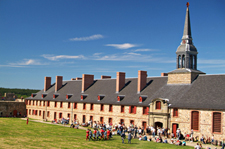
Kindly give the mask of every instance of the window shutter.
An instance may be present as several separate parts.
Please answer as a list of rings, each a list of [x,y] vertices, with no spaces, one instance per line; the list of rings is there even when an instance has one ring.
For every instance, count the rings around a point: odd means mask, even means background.
[[[219,132],[220,134],[221,130],[221,113],[216,112],[214,113],[213,114],[213,132]]]
[[[199,130],[199,112],[197,111],[192,111],[192,118],[191,125],[191,129],[195,130]]]
[[[149,109],[149,107],[147,107],[146,115],[147,113],[148,115]]]
[[[134,114],[136,114],[136,106],[134,106]]]

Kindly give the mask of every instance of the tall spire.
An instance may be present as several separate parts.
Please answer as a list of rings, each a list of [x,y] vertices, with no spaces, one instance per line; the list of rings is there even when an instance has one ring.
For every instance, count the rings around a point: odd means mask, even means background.
[[[185,20],[184,28],[183,32],[182,41],[177,49],[176,53],[177,55],[177,68],[186,68],[193,69],[197,70],[197,55],[198,53],[196,47],[193,45],[191,31],[190,19],[189,10],[189,3],[187,3],[187,6]]]
[[[190,20],[189,9],[189,2],[187,2],[186,6],[187,4],[186,14],[184,28],[182,40],[192,39],[191,32]]]

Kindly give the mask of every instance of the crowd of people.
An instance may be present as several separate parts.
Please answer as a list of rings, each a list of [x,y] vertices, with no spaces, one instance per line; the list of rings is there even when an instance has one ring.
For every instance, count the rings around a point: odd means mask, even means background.
[[[222,149],[224,149],[225,143],[225,139],[224,139],[220,142],[214,139],[214,134],[210,137],[206,136],[202,134],[202,137],[200,139],[198,135],[194,136],[194,131],[192,130],[188,133],[182,133],[180,129],[179,128],[177,129],[175,134],[171,132],[169,128],[159,127],[155,128],[152,126],[147,126],[146,129],[142,126],[143,127],[137,127],[137,125],[135,125],[131,124],[127,126],[123,123],[119,123],[114,125],[111,123],[106,124],[105,122],[102,123],[98,121],[91,122],[93,121],[91,120],[85,123],[81,123],[80,125],[86,127],[90,127],[94,130],[88,129],[86,131],[86,140],[108,140],[113,137],[112,136],[116,134],[120,136],[123,144],[126,137],[127,135],[128,143],[131,143],[131,139],[133,138],[137,138],[141,141],[153,141],[159,143],[168,143],[180,146],[186,146],[186,141],[195,142],[198,144],[194,147],[197,149],[201,149],[202,148],[202,144],[222,145]],[[78,120],[74,120],[71,124],[70,128],[79,128],[79,122]],[[64,118],[59,122],[62,124],[67,124],[69,123],[69,119],[64,119]]]

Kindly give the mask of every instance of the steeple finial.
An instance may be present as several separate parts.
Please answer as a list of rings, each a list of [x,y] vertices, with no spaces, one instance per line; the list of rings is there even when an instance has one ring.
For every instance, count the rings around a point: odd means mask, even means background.
[[[189,6],[189,2],[186,3],[187,9]]]

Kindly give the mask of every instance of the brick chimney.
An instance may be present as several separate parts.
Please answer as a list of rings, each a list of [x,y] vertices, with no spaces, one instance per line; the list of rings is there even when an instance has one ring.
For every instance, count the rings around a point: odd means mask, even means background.
[[[94,75],[83,74],[82,77],[82,92],[84,92],[94,81]]]
[[[143,71],[139,70],[138,73],[138,81],[137,90],[137,94],[138,92],[139,94],[146,85],[147,79],[147,71]]]
[[[51,77],[45,77],[44,88],[44,92],[48,90],[51,86]]]
[[[164,76],[168,76],[168,73],[161,73],[161,77]]]
[[[77,77],[75,78],[71,78],[71,80],[82,80],[82,78]]]
[[[111,76],[107,76],[101,75],[101,79],[111,79]]]
[[[56,93],[62,86],[63,82],[63,76],[56,76],[55,90]]]
[[[125,73],[123,72],[117,72],[116,86],[116,93],[117,93],[124,87],[125,83]]]

